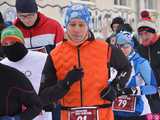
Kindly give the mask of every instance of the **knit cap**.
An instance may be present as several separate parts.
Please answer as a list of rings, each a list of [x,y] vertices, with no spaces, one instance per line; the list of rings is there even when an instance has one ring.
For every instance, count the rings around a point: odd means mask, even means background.
[[[122,44],[129,44],[133,47],[134,47],[134,43],[132,38],[132,34],[129,32],[124,31],[119,33],[116,35],[117,44],[121,45]]]
[[[157,29],[155,24],[151,18],[148,11],[144,10],[146,11],[142,11],[141,14],[141,19],[138,25],[138,29],[137,27],[138,33],[144,31],[153,33],[157,33],[156,32]]]
[[[34,0],[16,0],[16,5],[15,5],[17,12],[24,13],[36,13],[38,11],[38,7],[36,1]]]
[[[89,10],[87,6],[83,5],[71,5],[69,6],[68,6],[65,17],[65,24],[66,28],[68,24],[72,19],[78,18],[81,19],[85,22],[86,22],[88,26],[90,22],[90,15],[91,17]]]
[[[117,24],[122,25],[124,24],[124,19],[120,17],[116,17],[112,20],[111,27],[112,29],[113,25],[113,24]]]
[[[7,41],[7,42],[16,41],[14,42],[19,42],[24,44],[24,38],[22,33],[17,27],[13,26],[10,26],[6,28],[2,31],[1,36],[1,42],[2,44]]]

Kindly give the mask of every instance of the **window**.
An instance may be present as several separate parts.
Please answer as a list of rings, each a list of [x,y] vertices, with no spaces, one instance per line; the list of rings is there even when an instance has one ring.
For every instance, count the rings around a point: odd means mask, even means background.
[[[157,1],[155,0],[146,0],[144,1],[145,3],[145,9],[154,9],[154,11],[157,7],[156,6]]]
[[[117,5],[118,5],[118,0],[114,0],[114,4]]]
[[[131,0],[114,0],[114,5],[115,5],[128,6],[129,5],[129,1]]]
[[[120,4],[120,5],[127,6],[127,0],[119,0]]]

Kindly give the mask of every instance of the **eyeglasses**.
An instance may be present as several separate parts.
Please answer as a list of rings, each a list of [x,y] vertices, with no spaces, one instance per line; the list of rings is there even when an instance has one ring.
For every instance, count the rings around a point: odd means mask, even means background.
[[[130,44],[126,43],[127,44],[117,44],[117,47],[120,48],[126,48],[130,47]]]
[[[34,17],[36,13],[27,13],[23,14],[19,13],[17,15],[19,19],[26,19],[26,18],[30,19]]]

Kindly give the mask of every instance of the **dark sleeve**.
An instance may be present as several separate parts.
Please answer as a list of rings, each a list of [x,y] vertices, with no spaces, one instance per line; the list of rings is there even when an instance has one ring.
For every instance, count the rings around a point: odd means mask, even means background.
[[[45,109],[50,109],[50,107],[53,103],[54,102],[55,102],[61,98],[68,92],[69,88],[64,87],[63,82],[63,80],[59,80],[59,81],[57,80],[56,71],[55,67],[50,55],[48,55],[44,68],[42,73],[42,77],[41,81],[40,90],[39,94],[43,102],[44,108]]]
[[[32,85],[28,79],[25,75],[19,73],[19,75],[18,75],[16,76],[18,79],[17,80],[19,81],[18,87],[14,88],[15,91],[18,91],[19,101],[20,103],[26,107],[26,109],[22,112],[19,114],[22,119],[23,120],[31,120],[37,116],[39,113],[40,115],[40,113],[42,109],[42,104],[40,98],[36,93]],[[18,78],[18,76],[20,77]]]
[[[127,58],[120,49],[114,46],[111,46],[112,51],[111,53],[110,66],[114,68],[118,71],[118,73],[115,79],[118,83],[119,83],[120,87],[124,87],[124,86],[127,82],[129,79],[131,71],[131,65]]]
[[[40,92],[39,93],[41,93],[41,91],[45,90],[44,89],[54,85],[57,83],[56,69],[55,68],[50,55],[48,55],[48,56],[45,63],[42,73],[41,83],[40,88]]]

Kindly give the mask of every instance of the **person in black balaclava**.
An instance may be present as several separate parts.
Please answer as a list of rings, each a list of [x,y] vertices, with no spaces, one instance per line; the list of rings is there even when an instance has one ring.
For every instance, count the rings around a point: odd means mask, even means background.
[[[35,51],[28,50],[24,45],[24,38],[22,33],[17,27],[13,26],[9,26],[2,31],[2,36],[1,40],[2,48],[4,52],[5,58],[2,60],[0,62],[4,64],[17,69],[25,74],[26,76],[31,82],[33,86],[37,93],[38,94],[40,86],[41,76],[42,70],[44,66],[47,56],[47,55],[48,54]],[[47,118],[47,120],[50,120],[51,113],[49,113],[43,112],[42,114],[37,116],[34,120],[45,120],[44,118],[48,117]]]

